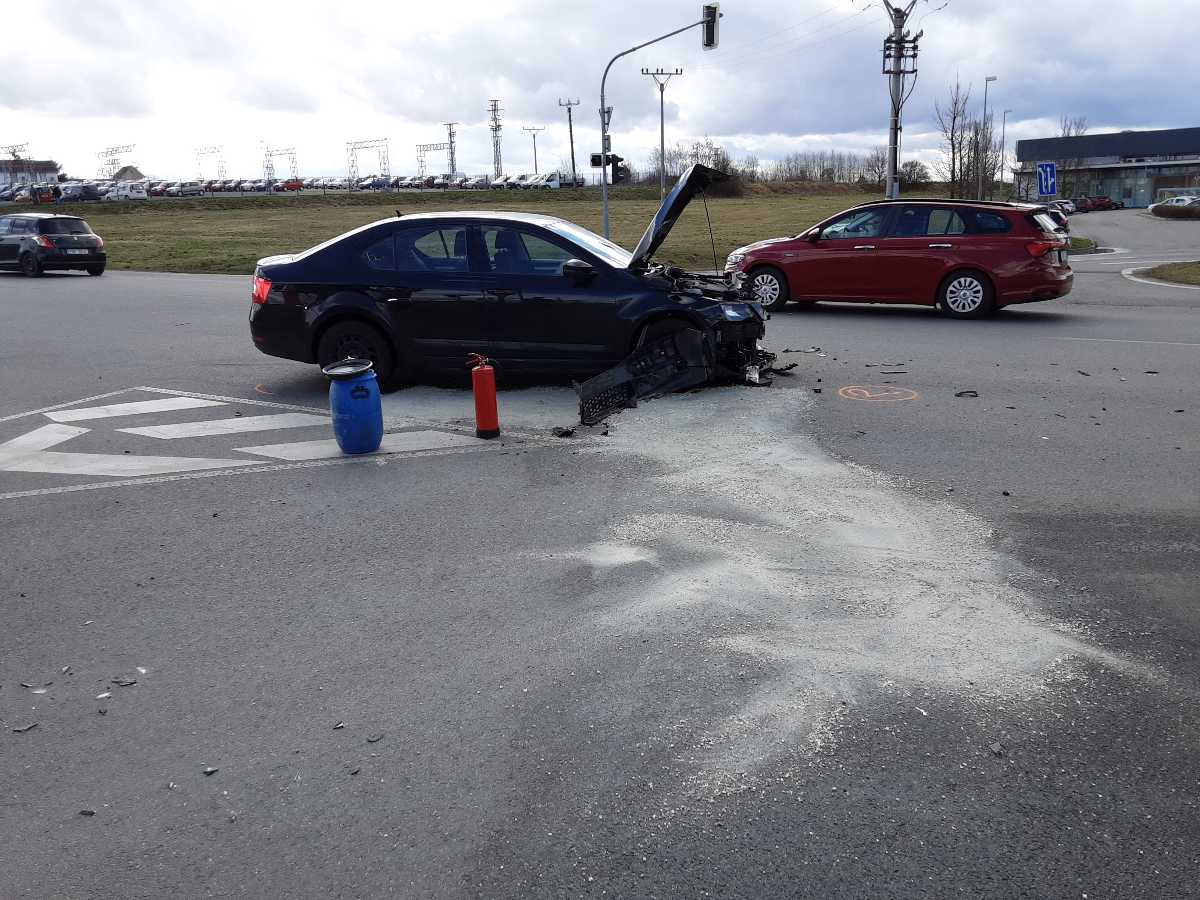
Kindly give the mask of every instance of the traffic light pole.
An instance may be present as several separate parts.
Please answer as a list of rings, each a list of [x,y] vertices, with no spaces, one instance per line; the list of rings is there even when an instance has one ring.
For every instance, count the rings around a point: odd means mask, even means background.
[[[606,80],[612,65],[619,59],[646,47],[696,27],[705,25],[707,20],[702,19],[619,53],[610,60],[603,73],[600,90],[601,150],[603,165],[601,169],[601,186],[603,217],[603,237],[610,238],[608,199],[608,179],[607,172],[608,158],[610,151],[608,126],[611,112],[606,105]]]

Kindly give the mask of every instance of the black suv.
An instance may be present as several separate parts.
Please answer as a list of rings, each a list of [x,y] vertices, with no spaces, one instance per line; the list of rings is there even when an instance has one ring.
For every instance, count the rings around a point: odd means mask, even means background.
[[[77,217],[44,213],[23,213],[0,217],[0,269],[18,269],[28,277],[37,277],[49,270],[82,270],[93,276],[100,276],[105,271],[107,259],[103,240],[95,234],[84,220]]]

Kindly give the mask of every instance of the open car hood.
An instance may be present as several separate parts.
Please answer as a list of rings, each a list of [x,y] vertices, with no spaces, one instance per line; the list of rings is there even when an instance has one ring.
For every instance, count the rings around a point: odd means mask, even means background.
[[[666,239],[675,223],[693,197],[705,191],[710,185],[728,179],[728,174],[701,164],[692,164],[666,198],[635,248],[627,269],[642,269]]]

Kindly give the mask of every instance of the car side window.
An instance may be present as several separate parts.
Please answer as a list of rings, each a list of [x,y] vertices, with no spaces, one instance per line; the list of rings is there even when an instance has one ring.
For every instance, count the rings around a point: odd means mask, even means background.
[[[956,210],[941,208],[935,208],[930,211],[926,235],[932,236],[960,235],[966,232],[966,225],[960,213]]]
[[[20,219],[13,219],[10,228],[10,234],[24,234],[29,232],[30,220]]]
[[[975,225],[975,232],[985,234],[994,234],[1005,233],[1011,230],[1011,225],[1005,217],[994,213],[982,211],[976,211],[974,215]]]
[[[11,219],[7,218],[0,218],[0,236],[3,236],[9,233],[10,223],[11,225]]]
[[[490,270],[494,272],[552,276],[561,275],[563,263],[580,255],[577,251],[541,235],[520,228],[488,225],[481,228],[481,234],[486,250]]]
[[[832,222],[823,229],[820,236],[824,240],[850,240],[880,237],[887,221],[888,209],[871,209],[852,212]]]
[[[368,246],[362,253],[363,260],[368,268],[377,271],[395,271],[396,267],[394,237],[390,234],[384,238]]]
[[[467,243],[467,231],[465,226],[433,226],[403,228],[395,233],[395,269],[402,272],[427,272],[464,273],[469,271]]]

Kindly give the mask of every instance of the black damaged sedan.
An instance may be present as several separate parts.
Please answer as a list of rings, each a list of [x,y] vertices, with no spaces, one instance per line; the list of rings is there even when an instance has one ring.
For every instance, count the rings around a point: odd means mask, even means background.
[[[723,277],[692,274],[650,261],[689,201],[724,174],[697,164],[688,171],[668,196],[633,253],[577,225],[551,216],[510,212],[451,212],[400,216],[364,226],[299,254],[261,259],[254,274],[250,327],[254,344],[266,354],[323,365],[348,357],[370,357],[385,388],[439,370],[463,371],[469,353],[481,353],[497,361],[502,370],[589,377],[615,366],[648,341],[686,332],[703,351],[704,365],[714,377],[721,372],[735,379],[760,362],[765,312]]]

